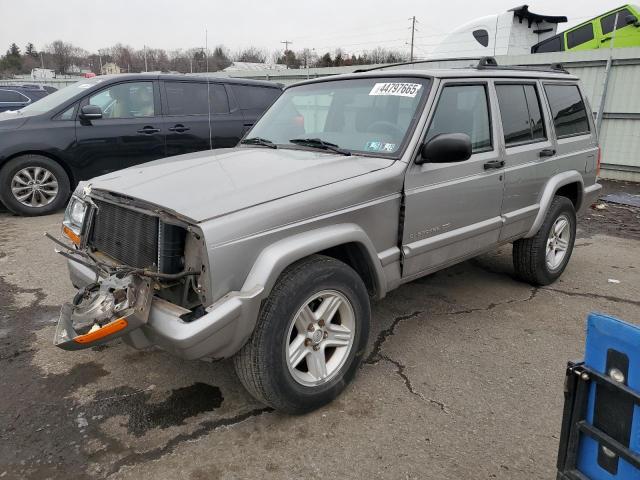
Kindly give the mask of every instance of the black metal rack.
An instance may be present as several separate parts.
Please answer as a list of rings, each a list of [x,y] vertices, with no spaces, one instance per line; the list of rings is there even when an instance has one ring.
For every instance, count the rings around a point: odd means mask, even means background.
[[[578,458],[581,436],[587,436],[599,443],[597,465],[615,475],[617,472],[619,459],[623,459],[640,471],[640,455],[629,448],[631,426],[633,418],[633,407],[640,404],[640,395],[622,383],[614,381],[611,377],[605,376],[581,363],[569,362],[566,372],[565,385],[565,399],[557,465],[558,471],[557,480],[590,480],[587,476],[578,470]],[[591,384],[596,384],[596,398],[593,424],[587,421],[587,411]]]
[[[549,67],[541,66],[519,66],[499,65],[494,57],[482,57],[479,61],[476,67],[479,70],[491,70],[524,71],[531,71],[551,73],[556,73],[571,74],[559,63],[552,63]]]

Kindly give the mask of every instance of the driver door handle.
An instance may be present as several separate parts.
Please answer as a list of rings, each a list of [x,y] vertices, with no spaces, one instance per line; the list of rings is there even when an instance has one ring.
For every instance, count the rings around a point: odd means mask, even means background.
[[[175,126],[168,129],[169,131],[178,133],[182,133],[190,130],[190,128],[185,126],[181,124],[176,124]]]
[[[160,129],[152,127],[153,126],[146,126],[136,132],[142,134],[146,134],[148,135],[160,132]]]
[[[491,160],[493,161],[489,161],[484,164],[484,168],[485,170],[492,169],[500,169],[504,167],[505,165],[505,161],[501,160]]]
[[[551,157],[555,155],[556,154],[556,150],[554,149],[544,149],[540,151],[539,156],[542,157]]]

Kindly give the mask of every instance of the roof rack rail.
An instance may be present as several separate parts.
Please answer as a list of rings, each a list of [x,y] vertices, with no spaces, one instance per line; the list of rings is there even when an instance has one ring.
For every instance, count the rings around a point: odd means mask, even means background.
[[[499,65],[494,57],[482,57],[479,61],[476,67],[479,70],[485,70],[489,69],[496,70],[504,70],[527,71],[549,72],[558,73],[571,74],[559,63],[552,63],[549,67],[541,66],[503,66]]]

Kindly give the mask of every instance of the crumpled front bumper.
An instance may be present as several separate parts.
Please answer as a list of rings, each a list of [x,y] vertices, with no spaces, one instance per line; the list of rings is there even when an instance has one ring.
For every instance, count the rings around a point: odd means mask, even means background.
[[[206,314],[194,320],[186,321],[180,318],[191,311],[155,296],[151,297],[149,313],[146,321],[120,335],[125,342],[138,349],[148,348],[155,345],[184,359],[211,358],[227,358],[236,353],[246,341],[246,328],[239,328],[246,322],[254,322],[258,315],[263,289],[258,287],[248,292],[230,292],[212,305],[206,308]],[[95,273],[85,266],[69,260],[68,267],[72,283],[78,289],[95,282]],[[64,328],[67,323],[62,314],[58,328]],[[76,348],[86,348],[93,345],[85,345]]]

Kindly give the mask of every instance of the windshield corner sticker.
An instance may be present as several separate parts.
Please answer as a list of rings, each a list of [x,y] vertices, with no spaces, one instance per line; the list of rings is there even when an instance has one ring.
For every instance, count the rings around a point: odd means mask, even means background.
[[[415,98],[417,94],[421,89],[422,85],[414,83],[406,83],[388,82],[386,83],[376,83],[373,87],[369,94],[371,96],[400,96],[404,97]]]
[[[396,147],[396,143],[386,143],[378,141],[371,141],[366,144],[366,151],[387,152],[394,152]]]

